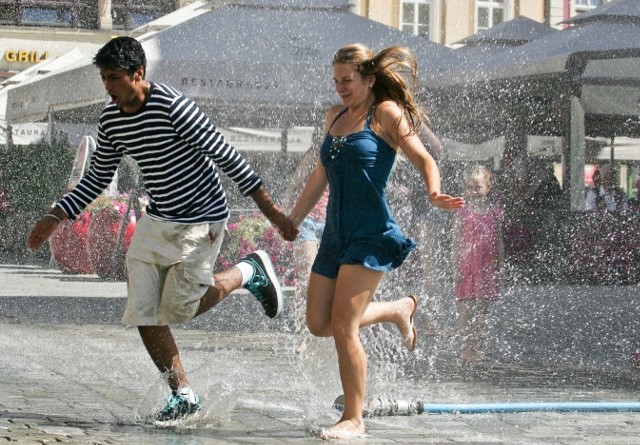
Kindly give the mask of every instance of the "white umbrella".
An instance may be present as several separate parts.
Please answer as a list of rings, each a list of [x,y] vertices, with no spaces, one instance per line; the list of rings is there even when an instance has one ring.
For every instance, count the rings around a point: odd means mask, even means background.
[[[195,100],[221,126],[288,127],[296,125],[317,125],[329,105],[339,101],[331,83],[331,61],[335,50],[348,43],[361,42],[376,50],[393,45],[407,46],[414,52],[422,72],[435,71],[445,65],[453,50],[444,46],[362,17],[350,12],[351,4],[344,0],[249,0],[235,2],[198,15],[164,30],[140,36],[148,61],[148,79],[169,84]],[[84,62],[30,81],[29,92],[17,87],[9,96],[10,103],[16,104],[10,114],[12,120],[45,118],[48,110],[63,110],[97,103],[105,96],[97,71],[88,58]]]
[[[334,52],[347,43],[361,42],[376,50],[393,45],[410,47],[418,60],[422,71],[432,71],[444,66],[452,54],[452,50],[423,38],[411,35],[349,12],[349,5],[346,1],[276,0],[253,0],[236,3],[207,12],[175,26],[141,39],[148,57],[148,74],[150,79],[170,84],[215,113],[216,119],[226,125],[247,125],[247,120],[258,124],[287,122],[303,125],[313,125],[320,119],[315,113],[338,101],[331,83],[331,62]]]
[[[27,71],[14,76],[3,83],[4,88],[0,90],[0,96],[6,95],[6,105],[4,109],[4,120],[10,123],[23,122],[32,122],[46,119],[52,112],[66,110],[103,102],[107,97],[96,69],[91,62],[93,56],[76,49],[57,58],[43,61],[33,66]]]

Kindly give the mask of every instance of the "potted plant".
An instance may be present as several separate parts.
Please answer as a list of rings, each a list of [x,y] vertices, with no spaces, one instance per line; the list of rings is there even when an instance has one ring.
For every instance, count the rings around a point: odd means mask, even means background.
[[[100,277],[105,278],[121,280],[125,279],[125,254],[131,242],[132,237],[135,230],[136,220],[135,214],[129,211],[130,202],[128,194],[119,194],[114,197],[103,195],[93,202],[86,210],[91,216],[86,238],[86,252],[93,271]]]
[[[94,273],[93,268],[90,262],[87,254],[86,245],[87,234],[91,220],[91,213],[86,211],[80,214],[76,220],[72,220],[66,219],[60,224],[49,240],[51,254],[55,262],[61,271],[65,273],[78,274],[90,274]]]

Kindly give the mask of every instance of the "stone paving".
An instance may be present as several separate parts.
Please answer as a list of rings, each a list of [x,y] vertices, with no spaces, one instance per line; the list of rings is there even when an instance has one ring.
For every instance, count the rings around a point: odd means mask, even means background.
[[[340,390],[332,345],[329,339],[314,339],[287,326],[287,320],[278,323],[259,316],[257,306],[243,294],[235,295],[208,314],[174,330],[193,386],[204,399],[203,412],[195,420],[170,428],[159,428],[145,421],[167,394],[166,387],[146,354],[135,330],[119,325],[125,283],[104,282],[90,276],[72,276],[36,266],[1,265],[0,274],[0,443],[41,444],[250,444],[321,443],[313,434],[336,420],[337,412],[330,407]],[[601,401],[638,401],[639,371],[626,362],[596,353],[585,364],[563,359],[558,367],[534,358],[544,347],[531,348],[527,360],[516,360],[511,352],[499,355],[493,365],[463,369],[456,360],[451,338],[421,339],[417,352],[411,355],[399,348],[396,333],[362,332],[370,358],[369,394],[440,403]],[[386,444],[640,444],[640,412],[582,413],[538,412],[534,413],[438,414],[367,418],[367,437],[349,443]],[[607,360],[598,369],[597,359]]]

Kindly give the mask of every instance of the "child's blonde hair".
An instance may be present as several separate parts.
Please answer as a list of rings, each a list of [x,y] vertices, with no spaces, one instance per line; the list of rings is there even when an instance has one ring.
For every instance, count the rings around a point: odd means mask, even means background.
[[[465,183],[470,179],[476,176],[482,176],[490,187],[492,185],[491,178],[491,174],[490,170],[486,167],[479,164],[477,164],[472,166],[468,169],[464,178]]]

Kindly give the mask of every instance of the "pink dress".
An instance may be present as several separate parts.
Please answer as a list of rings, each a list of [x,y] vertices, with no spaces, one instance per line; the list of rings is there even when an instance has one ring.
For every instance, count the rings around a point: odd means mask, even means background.
[[[485,299],[494,300],[499,297],[499,284],[496,265],[497,259],[497,229],[504,217],[504,213],[501,209],[491,206],[486,213],[475,213],[467,208],[462,208],[458,212],[461,224],[460,243],[458,263],[457,267],[460,272],[460,280],[456,286],[455,293],[457,301],[468,299]]]

